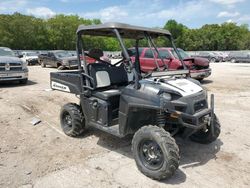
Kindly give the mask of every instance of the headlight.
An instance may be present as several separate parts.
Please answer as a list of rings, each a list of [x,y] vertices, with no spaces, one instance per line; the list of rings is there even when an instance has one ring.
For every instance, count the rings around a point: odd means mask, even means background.
[[[162,95],[163,99],[168,100],[170,101],[172,98],[170,94],[168,93],[163,93]]]

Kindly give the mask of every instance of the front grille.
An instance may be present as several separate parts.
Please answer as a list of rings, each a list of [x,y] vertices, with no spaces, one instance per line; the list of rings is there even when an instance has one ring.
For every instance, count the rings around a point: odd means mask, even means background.
[[[22,69],[22,67],[10,67],[10,71],[21,71]]]
[[[20,63],[9,63],[8,62],[9,66],[8,68],[10,69],[6,69],[6,64],[8,63],[0,63],[0,71],[21,71],[22,69],[22,64]]]
[[[21,63],[9,63],[11,67],[12,66],[21,66]]]
[[[182,118],[184,123],[193,124],[194,124],[194,123],[193,119],[185,117]]]
[[[206,108],[207,107],[207,103],[206,100],[202,100],[197,102],[194,104],[194,111],[197,112],[201,110]]]

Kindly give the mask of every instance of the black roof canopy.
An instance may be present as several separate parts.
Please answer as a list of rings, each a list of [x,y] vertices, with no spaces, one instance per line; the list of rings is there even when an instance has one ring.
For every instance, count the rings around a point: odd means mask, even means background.
[[[109,22],[107,23],[95,25],[80,25],[77,30],[77,34],[91,35],[98,36],[115,36],[113,29],[117,29],[122,37],[125,38],[143,38],[144,36],[144,32],[148,33],[151,37],[155,38],[161,36],[171,36],[170,32],[166,30],[160,29],[143,27],[130,25],[128,24],[113,22]]]

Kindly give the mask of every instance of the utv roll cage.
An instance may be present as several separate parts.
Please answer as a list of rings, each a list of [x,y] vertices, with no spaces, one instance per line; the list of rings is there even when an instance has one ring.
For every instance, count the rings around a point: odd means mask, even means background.
[[[148,42],[150,49],[153,47],[156,52],[159,53],[157,48],[152,39],[159,37],[165,37],[169,39],[181,62],[184,70],[173,71],[169,71],[168,75],[183,74],[188,74],[189,72],[180,55],[173,41],[172,36],[170,32],[166,30],[150,28],[135,26],[127,24],[112,22],[107,23],[96,25],[80,25],[77,30],[77,53],[79,65],[79,71],[84,72],[83,74],[86,78],[86,82],[84,88],[92,90],[91,85],[92,79],[88,71],[87,66],[86,56],[90,55],[84,51],[83,46],[83,42],[82,37],[86,35],[96,36],[115,37],[117,38],[123,54],[125,59],[124,60],[130,67],[132,71],[134,76],[135,88],[139,88],[140,75],[138,75],[138,71],[140,74],[140,66],[139,53],[138,49],[140,40],[146,38]],[[135,46],[136,53],[135,58],[135,63],[133,64],[131,60],[128,52],[123,42],[123,38],[130,39],[136,39]],[[155,61],[156,66],[159,73],[155,73],[154,76],[161,76],[166,75],[166,71],[161,72],[157,61]],[[166,68],[167,70],[167,66],[164,62],[163,59],[161,59]]]
[[[79,63],[79,70],[67,72],[51,72],[51,88],[57,90],[76,94],[80,100],[79,104],[71,103],[65,104],[62,108],[60,114],[60,122],[62,129],[66,135],[76,137],[82,134],[90,126],[118,137],[122,138],[128,135],[133,135],[132,144],[133,155],[139,170],[150,178],[159,180],[171,177],[175,172],[179,165],[179,149],[173,137],[178,134],[185,138],[189,138],[199,143],[207,144],[216,140],[220,133],[220,124],[214,112],[214,98],[212,94],[211,99],[211,108],[209,108],[206,91],[194,80],[185,77],[189,72],[173,42],[171,34],[165,30],[145,28],[118,23],[105,23],[107,24],[85,26],[81,25],[77,31],[77,52]],[[153,72],[146,76],[140,73],[139,51],[138,48],[140,39],[146,39],[150,48],[152,53],[157,52],[159,58],[159,53],[153,40],[155,37],[165,37],[170,40],[175,51],[182,63],[184,70],[169,71],[163,60],[159,66],[159,60],[154,57],[157,71],[153,70]],[[101,58],[104,52],[100,49],[91,49],[88,51],[83,50],[84,42],[83,35],[113,37],[117,38],[122,51],[123,59],[112,65]],[[135,62],[130,57],[131,53],[126,48],[122,38],[135,39]],[[92,58],[94,61],[88,63],[86,58]]]

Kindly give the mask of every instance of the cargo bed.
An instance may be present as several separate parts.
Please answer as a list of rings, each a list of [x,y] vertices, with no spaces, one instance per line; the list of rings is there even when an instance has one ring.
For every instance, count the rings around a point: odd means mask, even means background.
[[[66,92],[73,93],[78,95],[80,94],[82,90],[81,86],[81,82],[85,82],[83,77],[79,70],[75,70],[77,71],[73,71],[55,72],[51,72],[50,75],[50,85],[52,89]]]

